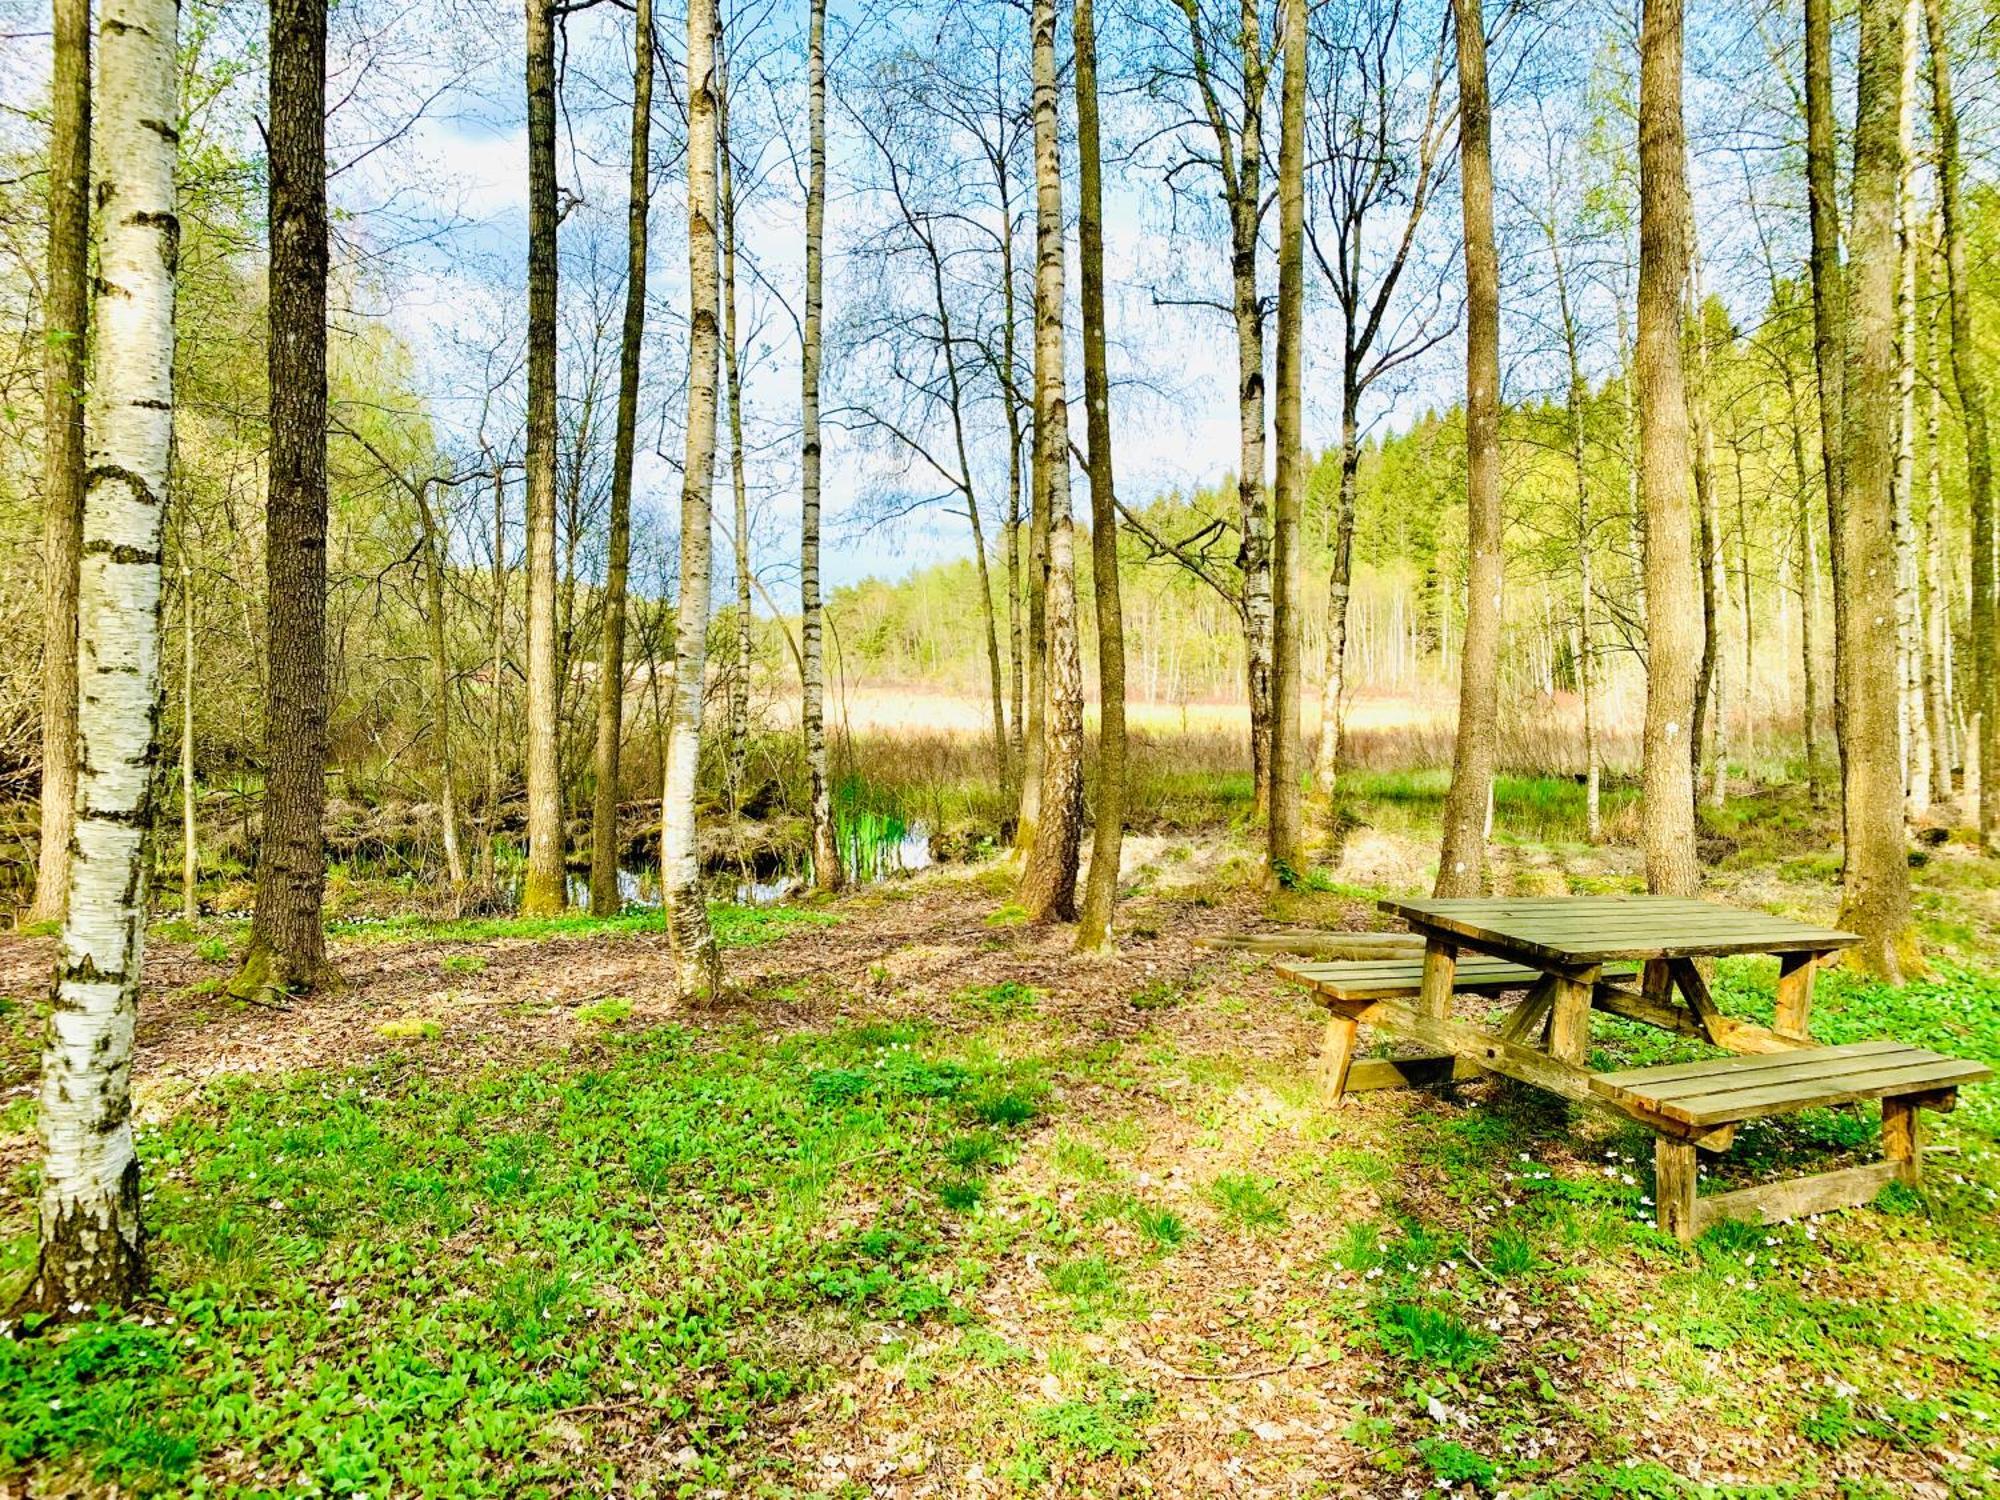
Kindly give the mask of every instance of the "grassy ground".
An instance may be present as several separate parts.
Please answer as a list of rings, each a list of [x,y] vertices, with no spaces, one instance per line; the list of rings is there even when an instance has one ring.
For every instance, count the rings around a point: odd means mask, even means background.
[[[1117,959],[1077,961],[1064,932],[1023,926],[1000,869],[948,870],[811,908],[719,909],[737,993],[713,1014],[674,1007],[655,919],[345,923],[333,936],[346,986],[281,1012],[217,997],[234,929],[169,925],[156,933],[137,1078],[156,1295],[133,1315],[0,1345],[0,1494],[737,1495],[1120,1495],[1967,1496],[2000,1492],[2000,1088],[1978,1087],[1935,1130],[1926,1186],[1808,1224],[1717,1228],[1686,1253],[1651,1229],[1649,1149],[1641,1133],[1499,1083],[1318,1104],[1309,1081],[1317,1013],[1261,965],[1189,940],[1250,925],[1377,926],[1373,897],[1428,884],[1420,786],[1357,808],[1339,857],[1267,903],[1249,851],[1222,834],[1135,840]],[[1901,993],[1836,975],[1824,984],[1815,1027],[1827,1041],[1886,1034],[2000,1062],[2000,985],[1979,968],[2000,926],[2000,868],[1947,846],[1916,871],[1935,973]],[[50,945],[1,939],[0,1299],[31,1254],[33,1040]],[[1747,811],[1715,835],[1715,891],[1743,904],[1826,919],[1835,905],[1819,824],[1792,806]],[[1631,855],[1570,838],[1562,791],[1502,794],[1501,810],[1545,800],[1545,835],[1501,844],[1496,881],[1508,891],[1630,889]],[[1824,1111],[1747,1129],[1713,1174],[1734,1182],[1872,1154],[1873,1113]],[[1601,1061],[1658,1061],[1685,1044],[1614,1022],[1596,1033]],[[1717,976],[1725,1010],[1768,1013],[1769,966],[1744,960]]]

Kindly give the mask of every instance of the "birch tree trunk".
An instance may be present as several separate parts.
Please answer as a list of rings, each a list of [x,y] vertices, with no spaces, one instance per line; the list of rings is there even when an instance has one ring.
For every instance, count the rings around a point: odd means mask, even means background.
[[[1262,210],[1262,114],[1267,82],[1257,0],[1242,0],[1238,37],[1244,83],[1236,181],[1229,198],[1233,308],[1237,335],[1238,373],[1240,550],[1237,563],[1241,574],[1255,810],[1258,817],[1267,818],[1271,807],[1272,770],[1274,617],[1270,501],[1266,485],[1266,436],[1263,304],[1256,271]]]
[[[66,887],[77,778],[78,585],[85,499],[84,409],[89,290],[90,0],[53,0],[53,22],[43,366],[44,398],[44,621],[39,854],[35,894],[23,920],[32,923],[60,920]]]
[[[325,879],[323,823],[327,750],[326,612],[327,448],[326,291],[328,257],[324,135],[327,0],[274,0],[270,16],[269,227],[269,357],[270,449],[266,543],[268,654],[265,736],[265,792],[253,921],[242,970],[231,985],[235,994],[308,989],[337,979],[326,957],[321,912]]]
[[[62,1316],[102,1304],[124,1306],[144,1288],[145,1271],[138,1167],[130,1125],[130,1074],[141,973],[147,890],[144,848],[157,753],[163,522],[172,428],[175,275],[179,236],[174,184],[175,134],[160,123],[178,119],[176,9],[173,0],[101,0],[97,184],[98,249],[92,318],[97,340],[87,422],[87,482],[79,586],[78,788],[62,941],[42,1055],[38,1123],[42,1157],[37,1264],[16,1308]]]
[[[520,910],[527,915],[561,912],[566,903],[564,832],[558,756],[559,680],[557,667],[556,456],[556,326],[558,281],[555,134],[554,0],[526,0],[526,71],[529,201],[526,454],[527,527],[526,760],[529,850]]]
[[[1467,293],[1467,616],[1461,655],[1459,709],[1451,782],[1443,808],[1443,831],[1435,893],[1439,897],[1473,896],[1481,891],[1497,733],[1503,530],[1499,441],[1499,272],[1494,230],[1490,100],[1487,92],[1486,47],[1481,0],[1454,0],[1460,91],[1460,152]]]
[[[1045,699],[1038,821],[1022,874],[1019,901],[1033,921],[1073,919],[1083,810],[1083,703],[1073,548],[1064,354],[1064,233],[1055,64],[1055,0],[1034,0],[1031,9],[1037,216],[1034,486],[1047,519]]]
[[[1990,854],[2000,850],[2000,680],[2000,580],[1997,576],[1991,442],[1986,380],[1979,366],[1972,325],[1972,290],[1967,273],[1961,200],[1962,166],[1942,0],[1925,0],[1939,200],[1947,278],[1952,374],[1959,398],[1965,439],[1967,486],[1971,509],[1970,637],[1973,677],[1970,719],[1980,730],[1964,759],[1979,770],[1977,816],[1982,848]]]
[[[1897,704],[1901,696],[1896,647],[1896,573],[1894,555],[1881,542],[1894,534],[1893,478],[1896,418],[1896,205],[1900,173],[1898,122],[1902,74],[1903,0],[1861,0],[1854,147],[1851,307],[1854,337],[1845,387],[1846,486],[1843,497],[1843,557],[1849,616],[1839,667],[1848,734],[1843,778],[1846,838],[1840,925],[1864,938],[1850,953],[1850,962],[1895,984],[1921,967],[1911,917],[1901,764],[1896,734]]]
[[[1302,709],[1303,503],[1307,472],[1303,448],[1304,284],[1304,202],[1307,44],[1305,0],[1283,0],[1281,13],[1283,68],[1280,102],[1281,128],[1278,175],[1279,224],[1275,426],[1276,462],[1273,508],[1273,596],[1274,626],[1271,791],[1266,863],[1273,880],[1302,871],[1303,776]]]
[[[735,660],[729,679],[725,780],[731,818],[739,816],[747,761],[749,726],[749,681],[753,652],[749,526],[738,346],[735,193],[730,137],[730,87],[726,44],[718,25],[717,101],[721,253],[722,357],[730,419],[733,563],[736,603],[733,625]]]
[[[1685,148],[1682,118],[1682,0],[1646,0],[1642,20],[1639,130],[1640,252],[1636,370],[1640,440],[1639,477],[1644,513],[1648,659],[1642,824],[1649,888],[1655,894],[1691,896],[1700,885],[1695,846],[1693,759],[1689,743],[1701,643],[1690,508],[1690,447],[1679,321],[1687,274]]]
[[[1918,271],[1915,136],[1915,96],[1922,21],[1922,0],[1906,0],[1902,38],[1898,120],[1899,176],[1896,206],[1897,287],[1896,291],[1897,428],[1894,467],[1892,471],[1896,574],[1896,624],[1900,689],[1897,702],[1898,737],[1906,799],[1906,815],[1913,818],[1929,810],[1932,802],[1928,725],[1923,702],[1923,645],[1918,608],[1919,572],[1913,491],[1916,477],[1916,363]]]
[[[720,322],[718,249],[716,8],[713,0],[691,0],[687,15],[688,225],[690,292],[689,374],[676,633],[676,685],[665,768],[662,819],[662,893],[679,994],[684,1002],[703,1006],[715,999],[722,981],[719,953],[705,910],[696,827],[696,784],[705,693],[706,639],[710,610],[711,541]]]
[[[1565,413],[1575,497],[1575,541],[1578,551],[1578,608],[1576,672],[1581,704],[1586,770],[1586,837],[1593,845],[1602,839],[1601,800],[1601,763],[1597,733],[1592,555],[1594,540],[1586,448],[1586,406],[1590,394],[1581,354],[1582,333],[1570,291],[1569,271],[1553,213],[1545,224],[1567,365]]]
[[[654,56],[652,0],[636,0],[634,28],[634,98],[631,117],[627,228],[628,259],[622,329],[599,669],[593,792],[590,906],[593,916],[615,915],[623,906],[618,887],[618,820],[621,775],[631,503],[644,332],[650,198],[650,112]]]
[[[1096,610],[1100,712],[1100,749],[1091,861],[1076,945],[1083,952],[1109,951],[1122,845],[1126,776],[1125,665],[1105,329],[1101,163],[1096,66],[1097,55],[1092,0],[1074,0],[1073,21],[1079,174],[1079,243],[1084,376],[1092,530],[1092,574]]]
[[[833,819],[824,726],[824,677],[820,588],[820,483],[821,445],[819,411],[821,352],[821,289],[826,171],[824,47],[826,0],[811,0],[808,71],[809,93],[809,175],[806,200],[805,286],[802,334],[802,416],[801,653],[803,663],[802,720],[809,779],[809,804],[814,885],[821,890],[838,890],[844,879]]]

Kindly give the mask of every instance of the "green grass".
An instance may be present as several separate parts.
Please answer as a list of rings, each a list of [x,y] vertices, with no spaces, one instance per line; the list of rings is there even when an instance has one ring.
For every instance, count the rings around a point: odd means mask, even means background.
[[[1229,1224],[1243,1230],[1268,1231],[1283,1227],[1287,1218],[1286,1210],[1275,1194],[1275,1182],[1245,1173],[1229,1173],[1218,1176],[1208,1187],[1207,1195],[1211,1203]]]
[[[812,1384],[818,1370],[796,1335],[815,1324],[820,1348],[844,1326],[951,1315],[951,1299],[937,1275],[946,1217],[931,1184],[948,1176],[971,1182],[1005,1153],[1004,1098],[1031,1112],[1039,1085],[1027,1065],[919,1048],[878,1028],[762,1041],[746,1030],[706,1035],[669,1028],[607,1034],[587,1069],[561,1062],[464,1076],[400,1058],[363,1071],[215,1081],[163,1130],[140,1137],[158,1296],[134,1314],[0,1344],[0,1478],[34,1472],[41,1493],[119,1486],[128,1493],[234,1492],[310,1481],[322,1492],[466,1497],[548,1492],[574,1485],[580,1460],[550,1427],[611,1411],[695,1446],[689,1483],[724,1485],[726,1455],[759,1413]],[[27,1269],[33,1245],[25,1234],[0,1246],[0,1303]],[[614,1485],[617,1447],[603,1447],[594,1484]],[[968,1136],[1002,1143],[970,1154],[955,1150]]]
[[[489,942],[512,939],[613,937],[664,930],[664,918],[659,911],[636,910],[605,918],[574,911],[548,916],[505,916],[444,920],[411,915],[336,920],[327,924],[328,936],[357,941]],[[725,948],[751,948],[779,940],[800,929],[832,926],[841,919],[837,912],[789,905],[755,906],[712,903],[708,915],[719,945]]]

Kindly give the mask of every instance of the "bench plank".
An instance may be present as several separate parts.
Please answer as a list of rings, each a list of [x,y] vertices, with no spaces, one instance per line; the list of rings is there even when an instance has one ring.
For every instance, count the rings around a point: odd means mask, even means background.
[[[1825,1105],[1952,1089],[1992,1077],[1986,1065],[1892,1042],[1875,1042],[1736,1057],[1591,1076],[1593,1092],[1691,1126],[1712,1126]]]
[[[1277,965],[1279,976],[1308,986],[1334,999],[1415,997],[1421,991],[1424,961],[1416,958],[1404,960],[1368,960]],[[1503,959],[1467,955],[1457,959],[1453,988],[1459,992],[1490,993],[1530,987],[1544,979],[1545,970]],[[1637,971],[1631,964],[1608,966],[1607,971],[1628,978]]]

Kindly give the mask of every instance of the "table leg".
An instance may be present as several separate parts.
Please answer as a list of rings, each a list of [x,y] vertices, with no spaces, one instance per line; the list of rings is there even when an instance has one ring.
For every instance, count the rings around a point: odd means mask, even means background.
[[[1551,1056],[1579,1067],[1586,1065],[1589,1047],[1589,1023],[1595,987],[1600,974],[1600,966],[1594,966],[1571,973],[1552,974],[1552,1002],[1550,1016],[1549,1052]]]
[[[1338,1012],[1330,1012],[1326,1023],[1320,1065],[1320,1091],[1322,1100],[1330,1104],[1338,1102],[1345,1091],[1358,1040],[1358,1021]]]
[[[1661,1135],[1656,1137],[1656,1164],[1655,1187],[1657,1223],[1660,1230],[1685,1245],[1694,1240],[1697,1224],[1697,1195],[1698,1181],[1695,1145],[1687,1140]]]
[[[1885,1160],[1896,1165],[1898,1180],[1910,1184],[1918,1183],[1921,1175],[1921,1137],[1918,1111],[1914,1097],[1883,1097],[1881,1104],[1881,1138]]]
[[[1641,986],[1643,999],[1659,1005],[1672,1005],[1673,977],[1670,961],[1663,959],[1650,959],[1644,963]]]
[[[1419,1011],[1435,1019],[1445,1019],[1450,1011],[1455,981],[1457,945],[1432,937],[1427,943],[1419,997]]]
[[[1777,986],[1774,1029],[1781,1035],[1803,1039],[1809,1037],[1809,1024],[1816,969],[1825,955],[1813,952],[1780,955],[1780,972]]]

